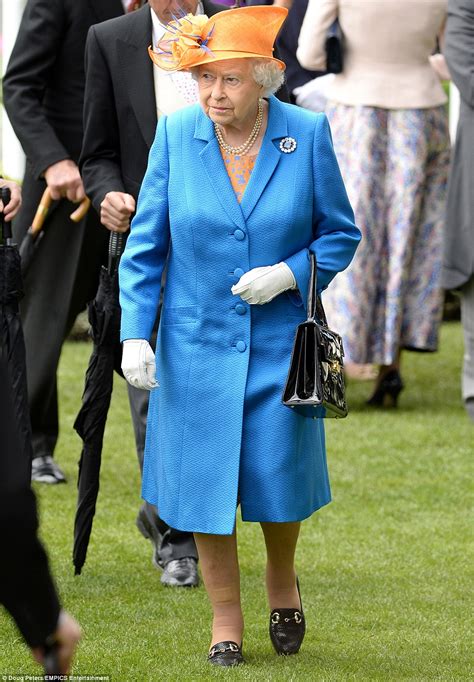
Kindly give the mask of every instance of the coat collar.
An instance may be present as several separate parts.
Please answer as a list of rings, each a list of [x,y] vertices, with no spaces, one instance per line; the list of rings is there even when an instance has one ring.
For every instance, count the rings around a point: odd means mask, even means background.
[[[288,126],[285,108],[273,95],[269,100],[269,108],[267,128],[253,171],[245,191],[241,204],[238,203],[224,164],[211,120],[198,108],[196,119],[194,138],[208,143],[201,149],[200,156],[205,169],[211,183],[223,208],[236,225],[242,229],[252,212],[271,178],[283,154],[278,147],[278,141],[287,136]]]
[[[118,57],[125,84],[125,91],[129,98],[143,136],[148,147],[152,145],[157,124],[156,103],[154,89],[153,64],[148,54],[148,47],[152,41],[152,23],[150,9],[147,3],[140,9],[129,15],[123,20],[127,25],[127,29],[117,38],[118,46]]]

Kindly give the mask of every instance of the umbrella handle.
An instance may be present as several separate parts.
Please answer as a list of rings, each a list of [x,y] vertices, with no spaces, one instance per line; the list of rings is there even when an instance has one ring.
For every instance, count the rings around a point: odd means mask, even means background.
[[[2,232],[2,238],[5,244],[9,245],[9,242],[12,238],[12,234],[11,223],[5,223],[4,218],[4,213],[2,212],[0,217],[0,221]],[[0,197],[4,207],[10,203],[11,195],[11,190],[7,187],[3,187],[0,191]]]
[[[46,187],[39,204],[32,224],[30,230],[31,234],[35,236],[40,232],[42,228],[52,202],[51,193],[49,187]],[[81,202],[79,206],[69,217],[72,221],[77,223],[81,221],[88,211],[91,203],[89,199],[86,196]]]
[[[123,233],[115,232],[111,232],[109,239],[108,262],[108,268],[109,275],[113,276],[117,268],[118,263],[125,247],[126,235]]]

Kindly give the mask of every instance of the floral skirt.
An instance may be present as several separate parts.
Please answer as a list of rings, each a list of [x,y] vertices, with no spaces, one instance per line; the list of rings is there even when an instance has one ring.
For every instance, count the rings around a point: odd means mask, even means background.
[[[446,108],[388,110],[374,107],[350,106],[329,102],[327,110],[338,160],[362,239],[353,261],[347,270],[338,275],[323,296],[329,324],[343,336],[347,360],[357,363],[390,364],[396,359],[400,348],[429,351],[436,350],[442,310],[441,269],[446,189],[449,164],[449,135]]]

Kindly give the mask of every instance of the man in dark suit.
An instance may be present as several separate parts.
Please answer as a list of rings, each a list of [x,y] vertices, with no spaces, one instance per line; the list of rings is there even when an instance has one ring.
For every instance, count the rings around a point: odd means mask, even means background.
[[[22,304],[22,315],[26,345],[28,386],[33,436],[33,480],[50,483],[66,481],[64,475],[52,458],[58,437],[58,410],[56,374],[62,345],[77,315],[94,296],[97,289],[99,268],[107,249],[107,232],[100,224],[94,211],[90,211],[86,219],[75,225],[67,218],[74,209],[72,203],[84,198],[84,190],[77,164],[82,143],[82,113],[85,75],[83,64],[87,31],[92,24],[123,14],[124,7],[121,0],[28,0],[17,38],[3,82],[3,100],[10,120],[27,156],[27,166],[23,184],[23,209],[14,224],[14,235],[17,242],[21,241],[31,223],[46,185],[56,201],[46,222],[44,235],[25,281],[25,297]]]
[[[113,231],[127,231],[146,169],[149,150],[154,138],[158,115],[167,114],[196,101],[195,84],[190,74],[168,74],[154,67],[147,50],[149,45],[158,43],[165,31],[164,25],[181,11],[211,15],[224,8],[215,6],[208,0],[179,0],[150,0],[148,4],[132,14],[92,27],[89,33],[86,49],[86,81],[84,115],[84,137],[80,165],[86,191],[98,213],[104,226]],[[155,508],[146,503],[141,507],[136,524],[145,537],[151,537],[155,544],[154,563],[165,567],[161,579],[165,585],[188,586],[198,584],[197,554],[192,535],[171,529],[157,517]],[[128,386],[131,408],[133,413],[139,462],[142,469],[149,393]]]
[[[295,100],[293,92],[296,88],[321,75],[323,72],[312,71],[305,69],[301,66],[296,58],[296,53],[299,35],[308,4],[308,0],[249,0],[247,5],[277,5],[285,7],[290,11],[278,37],[276,44],[280,57],[286,63],[286,82],[291,100],[294,104]]]

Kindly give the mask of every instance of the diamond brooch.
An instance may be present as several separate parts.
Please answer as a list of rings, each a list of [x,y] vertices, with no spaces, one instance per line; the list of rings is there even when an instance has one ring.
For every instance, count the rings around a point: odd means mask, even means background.
[[[280,142],[279,147],[282,152],[288,154],[293,152],[296,150],[297,144],[296,140],[292,137],[284,137]]]

